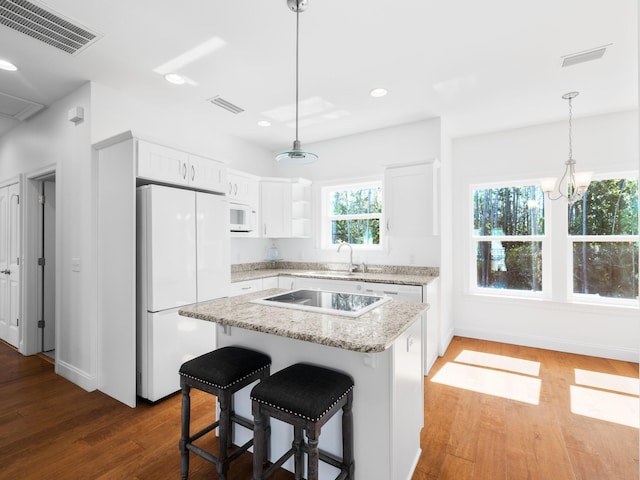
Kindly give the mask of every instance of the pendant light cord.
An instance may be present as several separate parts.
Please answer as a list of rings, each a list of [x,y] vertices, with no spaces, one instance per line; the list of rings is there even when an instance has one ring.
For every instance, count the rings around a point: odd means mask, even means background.
[[[569,106],[569,160],[572,160],[572,98],[568,98]]]
[[[297,0],[296,5],[297,5],[296,12],[296,73],[295,77],[296,81],[296,99],[295,97],[296,105],[296,120],[295,133],[296,141],[298,141],[298,114],[299,95],[298,91],[299,77],[299,24],[300,2],[302,0]]]

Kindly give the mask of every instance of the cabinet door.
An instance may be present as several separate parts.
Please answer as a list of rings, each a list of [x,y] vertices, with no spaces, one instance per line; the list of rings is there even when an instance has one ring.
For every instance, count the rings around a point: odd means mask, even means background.
[[[389,236],[411,238],[437,235],[439,222],[438,213],[438,173],[437,161],[429,163],[409,166],[388,168],[385,173],[385,214],[387,231]]]
[[[225,192],[227,187],[226,174],[226,167],[221,163],[214,160],[194,155],[188,155],[189,164],[188,167],[188,181],[190,186],[205,190],[219,192]]]
[[[291,237],[292,232],[291,201],[291,184],[287,181],[283,182],[277,181],[263,181],[261,191],[262,229],[262,236],[268,238],[276,238]]]
[[[391,455],[394,464],[392,468],[394,479],[409,479],[412,475],[412,467],[419,453],[420,435],[424,423],[416,420],[424,418],[424,394],[423,390],[424,380],[421,367],[422,353],[421,339],[422,335],[421,321],[417,320],[392,345],[393,359],[392,390],[392,413],[391,426],[392,430]]]
[[[267,277],[262,279],[262,289],[266,290],[267,289],[278,288],[278,278],[279,277],[276,276],[272,277]]]
[[[239,203],[245,203],[256,207],[259,199],[259,184],[258,179],[247,175],[247,176],[236,173],[228,172],[227,177],[227,194],[230,199],[233,199]]]
[[[138,141],[137,164],[137,176],[161,182],[179,185],[184,185],[188,184],[188,154],[177,150],[143,141]]]
[[[297,284],[298,278],[287,276],[279,276],[278,279],[278,288],[283,288],[288,290],[292,290],[298,288]]]

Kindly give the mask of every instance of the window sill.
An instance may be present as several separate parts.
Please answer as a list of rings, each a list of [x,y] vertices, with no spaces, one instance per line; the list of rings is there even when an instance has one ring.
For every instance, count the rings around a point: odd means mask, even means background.
[[[481,292],[470,292],[463,295],[466,301],[477,301],[485,303],[499,303],[503,305],[513,304],[522,307],[526,302],[526,307],[545,309],[558,309],[570,311],[597,313],[609,313],[614,312],[617,314],[633,316],[637,317],[640,308],[640,304],[636,303],[635,305],[631,303],[627,304],[612,303],[590,302],[574,298],[563,301],[554,300],[547,298],[530,296],[506,295],[500,295]]]

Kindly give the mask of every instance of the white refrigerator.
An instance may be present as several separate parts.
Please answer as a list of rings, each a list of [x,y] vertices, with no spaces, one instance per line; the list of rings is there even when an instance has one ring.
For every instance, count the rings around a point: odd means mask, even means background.
[[[186,305],[227,296],[230,282],[229,222],[228,205],[224,196],[157,185],[148,185],[137,188],[137,395],[152,402],[179,390],[179,368],[182,363],[216,348],[215,323],[179,316],[178,309]]]

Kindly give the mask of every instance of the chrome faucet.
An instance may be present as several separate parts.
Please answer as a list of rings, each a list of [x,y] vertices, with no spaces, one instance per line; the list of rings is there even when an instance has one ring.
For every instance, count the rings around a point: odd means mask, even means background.
[[[353,249],[351,244],[345,242],[341,242],[337,250],[339,253],[343,246],[348,246],[350,250],[349,264],[348,268],[348,272],[350,273],[354,272],[355,268],[356,268],[353,263]]]

